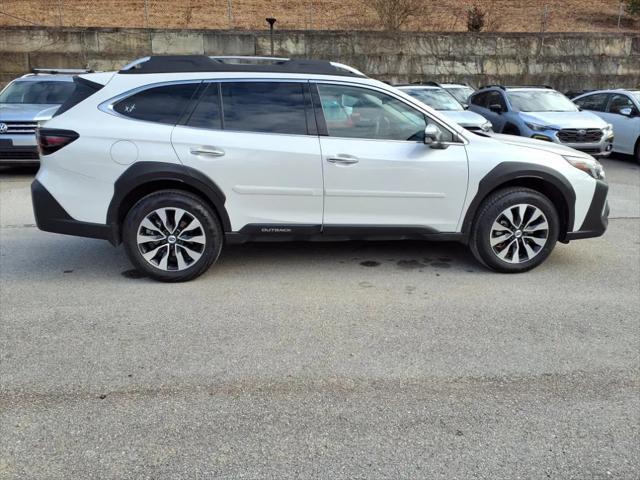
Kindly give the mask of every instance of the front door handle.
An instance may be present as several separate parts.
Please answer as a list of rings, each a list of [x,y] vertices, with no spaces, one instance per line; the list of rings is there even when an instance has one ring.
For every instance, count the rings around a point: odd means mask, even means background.
[[[203,146],[201,147],[195,147],[190,149],[190,153],[194,155],[199,155],[215,157],[220,157],[225,155],[225,151],[221,149],[214,147],[209,147]]]
[[[337,155],[334,157],[328,157],[327,162],[338,165],[352,165],[358,163],[359,159],[353,156],[349,155]]]

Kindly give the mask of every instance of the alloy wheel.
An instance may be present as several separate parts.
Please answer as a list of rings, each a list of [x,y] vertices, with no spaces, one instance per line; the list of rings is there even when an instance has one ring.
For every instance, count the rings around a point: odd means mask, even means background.
[[[166,271],[179,271],[187,269],[196,263],[202,256],[205,250],[206,242],[206,236],[202,224],[194,215],[183,209],[170,207],[164,207],[151,211],[140,223],[137,233],[137,244],[140,253],[145,260],[154,267]]]
[[[517,204],[507,208],[498,215],[493,224],[490,233],[490,245],[495,255],[503,261],[515,264],[527,262],[539,254],[547,243],[549,235],[549,226],[546,216],[538,207],[528,204]]]

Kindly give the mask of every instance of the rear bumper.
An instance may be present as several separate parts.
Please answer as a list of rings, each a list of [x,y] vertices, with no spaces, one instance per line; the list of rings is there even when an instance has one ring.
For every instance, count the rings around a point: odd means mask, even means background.
[[[108,225],[77,221],[71,217],[49,192],[38,180],[34,180],[31,186],[32,201],[36,223],[39,229],[44,231],[84,237],[108,240],[112,245],[117,245],[115,229]]]
[[[586,216],[581,227],[578,231],[568,232],[565,237],[565,241],[568,241],[580,239],[598,237],[604,234],[608,226],[609,206],[607,201],[608,185],[605,181],[597,180],[596,186],[592,201]]]

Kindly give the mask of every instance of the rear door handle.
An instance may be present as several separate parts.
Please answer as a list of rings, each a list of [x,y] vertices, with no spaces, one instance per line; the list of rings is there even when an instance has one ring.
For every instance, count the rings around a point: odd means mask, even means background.
[[[355,164],[359,162],[359,158],[349,155],[340,154],[333,157],[328,157],[327,162],[338,165],[351,165]]]
[[[209,147],[203,146],[201,147],[194,147],[190,149],[190,153],[194,155],[198,155],[216,157],[220,157],[225,155],[225,151],[221,149],[214,147]]]

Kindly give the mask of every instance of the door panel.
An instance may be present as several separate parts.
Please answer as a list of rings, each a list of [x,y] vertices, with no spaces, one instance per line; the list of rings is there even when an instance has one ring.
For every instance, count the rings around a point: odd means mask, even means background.
[[[226,196],[226,206],[234,232],[250,224],[290,225],[295,224],[320,226],[322,221],[323,194],[322,169],[319,140],[308,121],[311,106],[307,82],[232,81],[228,82],[213,82],[207,86],[191,116],[172,131],[172,143],[183,164],[201,171],[212,179]]]
[[[422,143],[415,142],[385,141],[320,137],[324,161],[325,192],[324,225],[394,225],[431,227],[443,232],[455,232],[463,204],[467,187],[468,170],[466,153],[464,145],[452,145],[444,150],[432,149]],[[357,157],[357,163],[347,164],[332,163],[329,159],[347,156]]]
[[[322,112],[327,135],[320,138],[323,161],[325,198],[323,224],[325,228],[331,226],[403,226],[424,227],[443,232],[455,232],[467,189],[468,169],[465,145],[452,143],[453,133],[401,99],[375,89],[326,83],[317,83],[316,110]],[[449,146],[444,149],[431,148],[423,143],[426,122],[436,124]]]
[[[226,206],[234,232],[248,224],[307,224],[320,225],[322,221],[322,170],[318,136],[286,135],[208,130],[176,125],[172,135],[172,143],[182,163],[207,175],[226,195]],[[201,153],[214,150],[214,154]]]

